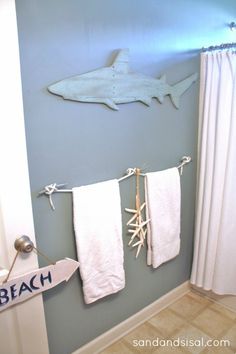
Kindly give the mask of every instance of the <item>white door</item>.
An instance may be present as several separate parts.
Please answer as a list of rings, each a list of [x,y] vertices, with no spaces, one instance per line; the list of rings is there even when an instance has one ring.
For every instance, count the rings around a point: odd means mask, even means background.
[[[35,241],[28,172],[23,114],[19,56],[15,4],[14,0],[0,0],[0,281],[4,280],[5,269],[9,269],[15,254],[14,243],[15,239],[24,234],[29,236],[35,244]],[[42,296],[38,295],[25,302],[10,308],[0,313],[0,353],[7,354],[49,354]],[[38,267],[37,256],[33,252],[29,255],[18,257],[12,275],[20,274]]]

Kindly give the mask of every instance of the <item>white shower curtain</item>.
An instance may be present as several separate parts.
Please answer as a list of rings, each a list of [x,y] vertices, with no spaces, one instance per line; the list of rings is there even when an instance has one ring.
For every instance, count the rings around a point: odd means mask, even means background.
[[[200,98],[198,145],[198,167],[195,236],[194,255],[191,279],[191,283],[195,285],[219,294],[231,294],[236,295],[236,54],[232,50],[201,53]]]

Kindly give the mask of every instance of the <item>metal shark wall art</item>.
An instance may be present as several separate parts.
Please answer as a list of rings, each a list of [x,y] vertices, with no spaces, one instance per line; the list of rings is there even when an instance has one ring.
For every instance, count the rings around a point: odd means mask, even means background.
[[[48,89],[51,93],[61,96],[65,99],[82,102],[98,103],[102,103],[114,110],[118,110],[117,104],[139,101],[149,106],[152,98],[157,98],[160,103],[163,103],[164,96],[169,95],[174,106],[179,109],[179,102],[181,95],[198,79],[198,74],[195,73],[183,80],[172,86],[168,85],[164,75],[159,80],[142,74],[131,71],[129,67],[129,49],[124,49],[119,51],[118,55],[111,66],[98,69],[87,73],[74,76],[63,80],[49,86]]]

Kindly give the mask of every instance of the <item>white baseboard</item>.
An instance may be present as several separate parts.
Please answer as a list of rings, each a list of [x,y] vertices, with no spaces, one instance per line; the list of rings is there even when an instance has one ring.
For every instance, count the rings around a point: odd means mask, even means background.
[[[96,338],[82,347],[73,352],[72,354],[98,354],[107,347],[124,336],[129,332],[146,321],[159,312],[163,309],[171,304],[179,298],[190,291],[189,281],[187,281],[182,284],[160,298],[143,309],[109,330]]]

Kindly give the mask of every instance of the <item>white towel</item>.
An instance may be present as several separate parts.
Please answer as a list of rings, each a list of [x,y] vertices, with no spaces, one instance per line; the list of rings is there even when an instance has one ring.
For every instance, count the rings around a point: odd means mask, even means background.
[[[80,272],[83,283],[83,290],[85,303],[91,303],[105,296],[120,291],[125,285],[125,279],[123,263],[123,251],[122,230],[121,211],[120,194],[118,180],[112,180],[104,182],[98,183],[91,185],[73,188],[73,203],[74,225],[76,240],[78,260],[80,263]]]
[[[146,174],[145,181],[146,213],[147,219],[151,219],[147,226],[147,264],[151,265],[155,268],[175,257],[179,254],[180,246],[180,194],[180,176],[177,168],[171,168],[166,170]]]

